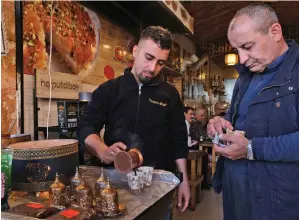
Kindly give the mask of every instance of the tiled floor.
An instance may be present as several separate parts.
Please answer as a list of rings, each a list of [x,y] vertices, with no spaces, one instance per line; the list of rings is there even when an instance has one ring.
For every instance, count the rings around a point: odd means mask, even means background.
[[[222,196],[220,195],[215,194],[213,190],[209,190],[203,190],[203,194],[202,201],[197,205],[195,210],[194,211],[188,210],[182,213],[178,212],[179,211],[174,211],[173,220],[221,220],[223,219],[222,206]]]

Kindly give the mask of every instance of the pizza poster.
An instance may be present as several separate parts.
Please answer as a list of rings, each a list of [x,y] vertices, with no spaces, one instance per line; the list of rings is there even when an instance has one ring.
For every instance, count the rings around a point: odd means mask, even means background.
[[[136,41],[132,34],[114,24],[106,18],[102,17],[101,14],[72,1],[23,1],[23,51],[24,73],[32,75],[35,69],[39,69],[54,72],[76,75],[84,83],[89,84],[98,85],[110,79],[121,75],[125,68],[132,65],[133,60],[132,49]]]

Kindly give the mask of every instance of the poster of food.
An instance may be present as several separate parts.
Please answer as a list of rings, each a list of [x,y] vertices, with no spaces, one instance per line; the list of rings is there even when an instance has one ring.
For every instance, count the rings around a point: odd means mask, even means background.
[[[96,87],[108,80],[122,75],[125,68],[133,63],[132,49],[136,42],[136,38],[131,33],[126,30],[126,27],[121,27],[113,22],[113,14],[110,19],[102,15],[100,11],[95,11],[91,8],[87,8],[74,1],[20,1],[23,5],[23,56],[24,84],[24,101],[26,104],[24,111],[25,118],[24,123],[25,131],[29,133],[33,134],[33,93],[34,69],[41,72],[48,74],[49,66],[53,82],[55,79],[54,74],[59,71],[61,78],[69,80],[74,77],[80,80],[82,86],[80,91],[87,92],[93,91]],[[3,134],[10,132],[15,134],[19,128],[18,122],[20,113],[17,106],[17,99],[16,48],[16,40],[15,19],[15,1],[11,0],[1,1],[2,10],[1,21],[2,31],[6,33],[4,44],[5,50],[1,57],[1,86],[2,100],[1,109],[2,113],[1,130]],[[38,117],[39,126],[45,126],[47,121],[48,103],[48,99],[43,98],[38,100],[40,109]],[[51,114],[49,126],[57,126],[57,115]],[[52,112],[55,112],[57,105],[53,99],[51,105]],[[52,34],[52,54],[50,63],[50,52],[51,32]],[[53,19],[51,24],[51,13]]]
[[[1,1],[1,29],[2,45],[1,52],[1,116],[1,134],[13,133],[12,134],[17,132],[17,110],[16,103],[17,105],[16,76],[16,53],[15,30],[15,5],[14,1]]]
[[[135,41],[131,35],[105,18],[101,18],[100,14],[85,7],[76,2],[70,1],[24,1],[23,24],[24,31],[23,38],[24,42],[23,46],[24,56],[24,74],[33,74],[35,68],[38,69],[48,70],[50,61],[51,72],[59,72],[76,75],[81,78],[83,82],[91,84],[99,84],[107,80],[105,72],[107,72],[107,66],[111,66],[115,71],[115,75],[108,74],[109,78],[120,75],[124,68],[128,66],[132,59],[130,48],[128,49],[127,45]],[[51,59],[50,58],[50,48],[52,48]]]

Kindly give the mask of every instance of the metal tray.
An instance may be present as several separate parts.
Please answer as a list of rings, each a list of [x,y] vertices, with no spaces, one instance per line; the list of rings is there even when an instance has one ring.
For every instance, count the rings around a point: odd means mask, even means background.
[[[109,169],[104,169],[105,176],[110,178],[112,185],[118,189],[119,202],[125,204],[128,212],[124,215],[117,218],[118,219],[126,220],[137,219],[153,219],[157,220],[160,219],[164,219],[167,212],[172,199],[172,193],[177,186],[179,185],[180,181],[173,173],[161,170],[154,170],[153,174],[152,185],[149,187],[144,187],[143,192],[138,195],[133,194],[130,192],[128,190],[127,176],[118,172],[114,168]],[[94,190],[94,185],[96,180],[100,174],[100,168],[93,166],[80,166],[79,170],[80,174],[84,174],[87,185]],[[18,198],[12,203],[8,203],[12,206],[22,203],[30,201],[30,199],[21,197],[23,198]],[[2,212],[2,219],[16,219],[16,215],[10,213]],[[18,219],[27,220],[31,220],[34,218],[25,217],[21,219],[18,215]]]

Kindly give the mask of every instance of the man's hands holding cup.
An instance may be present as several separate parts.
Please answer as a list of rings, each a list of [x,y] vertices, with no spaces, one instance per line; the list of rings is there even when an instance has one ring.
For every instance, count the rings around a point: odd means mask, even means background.
[[[114,162],[116,155],[120,152],[126,150],[126,145],[121,142],[116,142],[118,143],[115,143],[109,147],[108,147],[100,153],[100,158],[104,163],[109,164],[113,162]]]

